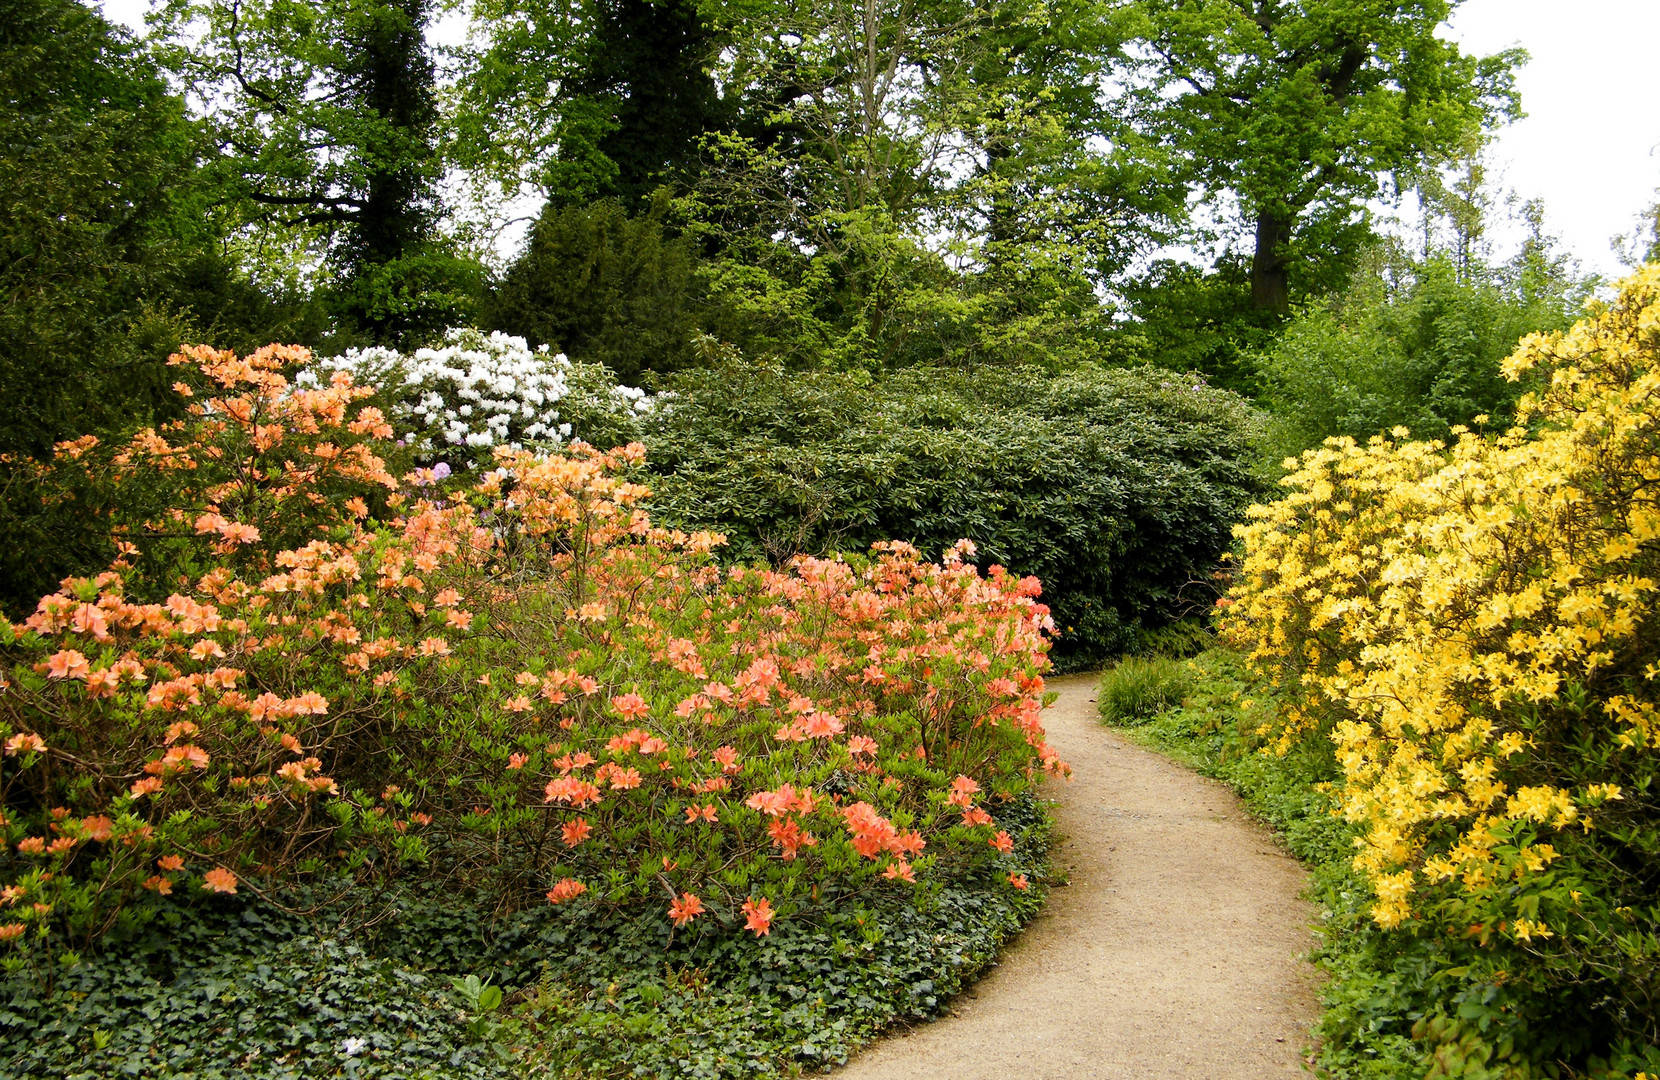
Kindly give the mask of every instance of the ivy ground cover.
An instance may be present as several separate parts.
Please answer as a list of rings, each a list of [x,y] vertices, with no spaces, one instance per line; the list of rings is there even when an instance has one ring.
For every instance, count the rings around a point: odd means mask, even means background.
[[[120,560],[104,575],[65,581],[25,622],[0,626],[5,653],[0,770],[0,945],[6,989],[0,1019],[12,1071],[27,1075],[452,1074],[536,1065],[578,1075],[752,1075],[835,1058],[890,1016],[927,1013],[1032,907],[1044,831],[1029,788],[1041,773],[1065,774],[1039,724],[1050,622],[1035,581],[973,567],[963,546],[932,563],[904,544],[878,545],[869,559],[800,559],[782,569],[717,566],[718,536],[653,528],[633,479],[641,450],[498,451],[492,467],[443,478],[402,455],[370,388],[337,371],[326,385],[294,385],[305,352],[274,347],[246,358],[200,350],[177,357],[189,418],[118,444],[68,443],[51,468],[101,486]]]

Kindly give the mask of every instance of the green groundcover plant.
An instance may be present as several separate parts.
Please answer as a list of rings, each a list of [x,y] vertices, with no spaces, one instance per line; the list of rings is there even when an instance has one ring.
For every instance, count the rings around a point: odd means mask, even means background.
[[[847,912],[869,909],[870,946],[908,919],[957,930],[961,957],[980,958],[1029,904],[1034,854],[1015,851],[1035,777],[1068,771],[1044,740],[1039,716],[1051,621],[1035,580],[973,566],[966,541],[930,563],[905,543],[878,544],[870,558],[798,559],[779,569],[716,564],[717,535],[657,529],[639,505],[649,492],[634,480],[643,450],[498,451],[495,467],[441,480],[433,469],[389,472],[393,432],[369,388],[336,371],[327,386],[296,385],[286,374],[310,362],[304,350],[271,347],[246,358],[199,348],[178,356],[188,418],[116,445],[87,438],[64,446],[53,466],[138,495],[110,500],[109,527],[122,557],[106,574],[68,580],[23,623],[0,626],[8,681],[0,701],[0,948],[14,1006],[0,1021],[15,1030],[98,995],[97,957],[118,957],[181,978],[161,929],[244,912],[329,911],[334,931],[292,929],[297,949],[340,950],[346,978],[382,978],[354,961],[355,936],[390,918],[388,904],[283,899],[347,879],[354,890],[432,897],[496,926],[526,913],[660,942],[611,970],[703,963],[784,935],[844,925]],[[837,1010],[809,1003],[796,1028],[785,1009],[767,1037],[773,1058],[812,1058],[801,1035]],[[544,963],[539,1007],[592,1012],[595,988],[561,991],[566,972]],[[462,982],[475,1035],[503,1002],[482,983]],[[904,1007],[922,979],[866,1010],[874,1024]],[[870,1023],[818,1031],[830,1057]],[[572,938],[566,961],[604,948]],[[116,1038],[102,1027],[82,1033],[94,1049]],[[200,1019],[228,1022],[206,993]],[[837,946],[819,962],[823,977],[839,968]],[[228,930],[218,961],[241,950]],[[388,1009],[416,1009],[403,990]]]

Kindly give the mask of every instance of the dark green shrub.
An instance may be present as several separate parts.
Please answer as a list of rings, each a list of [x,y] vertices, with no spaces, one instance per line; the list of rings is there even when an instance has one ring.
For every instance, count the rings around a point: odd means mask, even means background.
[[[735,556],[784,560],[796,553],[862,549],[878,538],[901,538],[934,553],[965,537],[979,545],[979,561],[1040,578],[1062,636],[1059,652],[1073,665],[1127,650],[1139,626],[1155,627],[1210,604],[1194,586],[1231,542],[1231,526],[1259,490],[1249,471],[1258,417],[1241,399],[1188,376],[1155,370],[1084,369],[1054,378],[1031,368],[915,369],[878,379],[863,374],[787,373],[776,367],[732,365],[680,375],[674,385],[679,398],[657,414],[647,440],[657,514],[680,524],[727,532]]]
[[[634,382],[642,370],[669,371],[694,362],[695,258],[687,241],[665,235],[662,204],[635,218],[616,202],[602,201],[583,206],[549,207],[534,225],[526,251],[512,264],[486,308],[487,327],[526,338],[533,346],[545,344],[580,361],[607,365],[625,384]]]
[[[1261,359],[1261,375],[1271,414],[1271,450],[1274,460],[1296,454],[1332,436],[1349,436],[1360,442],[1401,425],[1422,439],[1447,438],[1451,427],[1487,414],[1497,429],[1506,426],[1529,382],[1505,380],[1499,365],[1526,333],[1567,328],[1585,295],[1582,287],[1559,272],[1459,269],[1450,259],[1439,257],[1391,273],[1361,276],[1347,293],[1302,312]]]

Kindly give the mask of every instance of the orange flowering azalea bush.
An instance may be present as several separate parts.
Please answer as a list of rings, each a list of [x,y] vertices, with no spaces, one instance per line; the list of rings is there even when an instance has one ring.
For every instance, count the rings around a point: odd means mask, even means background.
[[[1247,551],[1225,624],[1285,703],[1259,730],[1284,748],[1301,739],[1330,740],[1340,772],[1332,794],[1358,833],[1354,862],[1376,895],[1371,914],[1380,928],[1468,941],[1475,954],[1447,967],[1533,1001],[1519,1013],[1574,1036],[1562,1046],[1660,1046],[1660,907],[1660,808],[1660,619],[1660,266],[1649,266],[1566,334],[1530,336],[1505,365],[1507,374],[1538,373],[1544,386],[1517,407],[1522,426],[1494,439],[1463,433],[1457,444],[1337,440],[1306,454],[1284,481],[1289,492],[1239,529]],[[1459,1031],[1431,1024],[1428,1037],[1457,1040]]]
[[[105,468],[164,498],[111,522],[122,557],[106,574],[67,581],[19,625],[2,625],[0,947],[25,956],[60,935],[83,942],[141,920],[179,895],[259,894],[329,877],[465,882],[506,910],[532,905],[594,904],[652,910],[683,932],[712,922],[763,937],[807,900],[926,888],[937,875],[1004,866],[1010,840],[993,815],[1042,773],[1065,773],[1039,723],[1050,624],[1035,581],[975,570],[960,548],[932,563],[904,544],[879,545],[870,559],[799,559],[784,569],[720,567],[709,556],[721,538],[653,528],[631,474],[643,451],[575,446],[553,457],[503,449],[491,469],[440,482],[430,469],[393,475],[386,422],[344,372],[323,388],[295,387],[286,373],[307,360],[302,350],[269,349],[244,359],[203,350],[187,353],[192,417],[114,448],[83,442],[63,448],[58,468]],[[1026,886],[1009,862],[1008,889]]]

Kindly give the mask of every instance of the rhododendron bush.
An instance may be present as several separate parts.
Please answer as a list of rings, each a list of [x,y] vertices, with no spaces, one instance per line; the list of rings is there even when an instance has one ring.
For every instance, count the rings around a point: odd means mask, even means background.
[[[405,353],[383,346],[349,350],[342,355],[317,360],[297,374],[296,382],[309,387],[327,383],[335,372],[347,372],[356,383],[372,386],[399,438],[417,454],[488,467],[495,447],[550,449],[573,440],[627,442],[638,416],[652,412],[658,398],[634,387],[616,385],[612,374],[601,365],[578,363],[543,346],[532,350],[523,337],[452,327],[439,346]]]
[[[1660,267],[1650,265],[1566,334],[1529,336],[1505,365],[1510,377],[1536,373],[1544,388],[1521,398],[1518,428],[1494,439],[1463,433],[1455,445],[1375,439],[1366,446],[1338,439],[1304,456],[1284,482],[1290,491],[1240,529],[1247,553],[1226,622],[1259,670],[1284,692],[1286,704],[1261,727],[1283,747],[1303,738],[1330,739],[1342,772],[1334,792],[1344,815],[1360,829],[1354,861],[1375,892],[1374,919],[1382,927],[1467,937],[1494,959],[1480,970],[1498,986],[1548,995],[1558,1024],[1599,1037],[1660,1046],[1660,910],[1653,904],[1660,881],[1660,684],[1660,625],[1655,618],[1660,555]]]
[[[1064,773],[1039,724],[1050,622],[1036,582],[974,569],[961,545],[934,563],[904,544],[880,544],[869,559],[799,559],[783,569],[721,568],[709,556],[720,537],[655,529],[641,504],[649,492],[630,479],[643,451],[575,446],[551,457],[498,449],[494,468],[441,483],[428,468],[393,477],[386,419],[345,371],[319,387],[296,387],[284,373],[307,362],[303,351],[273,348],[243,359],[200,349],[179,357],[192,418],[113,448],[86,441],[65,448],[58,467],[116,469],[165,493],[165,505],[116,521],[123,558],[105,574],[67,581],[20,625],[3,625],[6,687],[0,694],[1,939],[26,951],[58,929],[84,940],[142,918],[173,894],[255,893],[344,872],[372,881],[413,874],[489,891],[499,905],[592,904],[648,906],[677,928],[722,925],[765,935],[807,898],[923,887],[941,872],[1003,866],[1011,840],[994,815],[1043,771]]]

